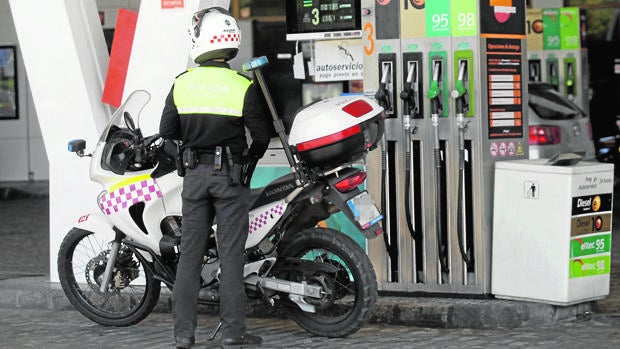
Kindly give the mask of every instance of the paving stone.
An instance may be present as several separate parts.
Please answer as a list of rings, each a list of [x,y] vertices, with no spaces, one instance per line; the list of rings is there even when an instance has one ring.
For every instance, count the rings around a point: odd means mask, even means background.
[[[356,333],[346,338],[327,338],[314,336],[300,329],[293,321],[282,319],[248,318],[248,328],[250,332],[261,335],[264,340],[262,348],[278,349],[283,348],[354,348],[358,349],[375,348],[451,348],[538,348],[553,349],[590,348],[605,349],[618,348],[620,341],[620,328],[617,322],[606,323],[606,319],[595,316],[588,320],[564,322],[529,328],[501,329],[475,329],[431,328],[411,326],[397,326],[381,324],[369,324]],[[104,327],[88,321],[75,311],[58,311],[39,309],[0,308],[0,341],[2,348],[95,348],[99,349],[140,348],[156,349],[173,347],[172,332],[172,317],[166,313],[154,313],[138,324],[128,327]],[[218,320],[217,316],[200,314],[198,318],[197,339],[198,348],[204,348],[211,333]]]

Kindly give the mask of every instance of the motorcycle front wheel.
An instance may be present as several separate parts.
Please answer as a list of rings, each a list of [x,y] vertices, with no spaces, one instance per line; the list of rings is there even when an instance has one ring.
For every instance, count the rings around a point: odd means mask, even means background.
[[[100,288],[111,248],[111,243],[100,240],[91,232],[75,228],[66,235],[59,250],[58,261],[58,269],[60,281],[65,294],[73,306],[82,314],[94,322],[107,326],[128,326],[138,323],[151,313],[159,298],[161,283],[154,279],[132,252],[125,244],[121,244],[116,260],[109,285],[105,292],[101,292]]]
[[[289,316],[301,327],[312,334],[328,337],[345,337],[359,330],[373,315],[376,301],[378,296],[375,272],[370,261],[364,251],[357,243],[340,231],[327,228],[311,228],[296,234],[291,240],[287,240],[285,246],[278,256],[285,258],[289,257],[309,260],[320,263],[326,263],[336,267],[338,271],[334,273],[318,271],[312,277],[296,275],[291,281],[302,282],[323,287],[324,293],[321,299],[306,297],[304,301],[315,306],[315,313],[305,312],[296,306],[290,307]]]

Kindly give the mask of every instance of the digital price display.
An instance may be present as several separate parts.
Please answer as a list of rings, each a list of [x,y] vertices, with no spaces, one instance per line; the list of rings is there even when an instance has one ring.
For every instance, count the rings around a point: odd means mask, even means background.
[[[286,38],[288,41],[305,40],[350,39],[361,37],[361,0],[290,0],[286,2],[286,14],[287,34]]]

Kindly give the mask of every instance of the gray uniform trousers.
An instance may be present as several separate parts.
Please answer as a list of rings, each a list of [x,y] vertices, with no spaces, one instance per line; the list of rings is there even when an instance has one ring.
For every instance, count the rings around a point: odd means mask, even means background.
[[[172,298],[174,329],[175,336],[185,338],[194,337],[197,321],[197,302],[200,285],[200,272],[208,236],[214,217],[217,217],[217,239],[221,266],[220,285],[220,315],[222,322],[222,338],[233,338],[246,334],[245,319],[246,296],[243,279],[244,249],[248,231],[248,210],[249,188],[239,185],[229,186],[226,164],[220,171],[215,171],[212,164],[200,164],[194,169],[187,169],[183,182],[183,191],[181,251]]]

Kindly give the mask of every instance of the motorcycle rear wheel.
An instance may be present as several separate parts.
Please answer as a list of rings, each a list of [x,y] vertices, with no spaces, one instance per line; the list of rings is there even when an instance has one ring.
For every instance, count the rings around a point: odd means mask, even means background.
[[[306,298],[305,301],[316,306],[316,313],[305,312],[296,306],[290,307],[289,316],[301,327],[312,334],[328,337],[345,337],[358,331],[373,315],[376,301],[378,296],[375,272],[369,259],[361,247],[353,240],[341,232],[333,229],[325,228],[310,228],[297,234],[286,243],[279,257],[293,257],[331,264],[340,270],[334,275],[316,273],[316,277],[303,280],[298,279],[290,281],[300,282],[304,281],[310,284],[324,286],[332,286],[321,300]]]
[[[101,292],[99,288],[108,258],[110,249],[110,243],[97,239],[92,232],[73,228],[64,239],[59,250],[58,261],[58,269],[60,281],[65,294],[73,306],[82,314],[94,322],[107,326],[128,326],[138,323],[151,313],[159,298],[161,283],[153,278],[151,274],[124,244],[121,245],[110,284],[106,292]]]

